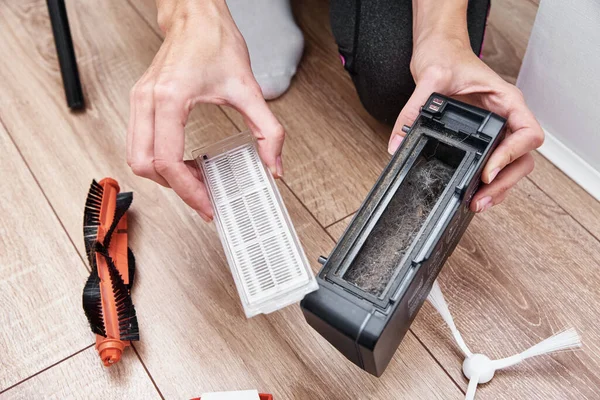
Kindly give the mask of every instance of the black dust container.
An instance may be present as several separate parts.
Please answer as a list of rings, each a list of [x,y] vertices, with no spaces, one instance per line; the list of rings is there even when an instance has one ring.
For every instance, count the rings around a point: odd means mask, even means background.
[[[441,268],[458,243],[473,216],[469,208],[470,200],[480,185],[481,172],[491,153],[503,137],[505,120],[490,112],[434,93],[422,108],[419,116],[411,128],[406,127],[407,135],[363,203],[328,259],[322,257],[320,261],[324,264],[318,276],[319,289],[305,297],[301,304],[306,321],[351,361],[373,375],[380,376],[384,371],[429,292]]]

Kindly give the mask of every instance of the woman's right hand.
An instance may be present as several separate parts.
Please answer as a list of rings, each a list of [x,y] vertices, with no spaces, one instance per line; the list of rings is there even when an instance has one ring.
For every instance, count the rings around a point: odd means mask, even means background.
[[[134,173],[172,189],[207,221],[212,219],[213,211],[206,189],[192,161],[183,161],[184,149],[184,128],[189,114],[196,103],[209,103],[231,106],[241,113],[258,141],[259,154],[276,178],[283,175],[281,154],[284,138],[284,130],[267,105],[251,70],[248,52],[244,41],[231,16],[224,0],[157,0],[159,25],[165,34],[165,39],[149,68],[131,90],[130,103],[130,115],[127,139],[127,160]]]

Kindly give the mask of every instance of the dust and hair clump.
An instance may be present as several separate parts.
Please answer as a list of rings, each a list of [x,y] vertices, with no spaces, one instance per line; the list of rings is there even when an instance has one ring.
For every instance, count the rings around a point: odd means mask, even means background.
[[[357,255],[353,263],[343,276],[345,280],[374,295],[378,296],[382,294],[400,262],[408,250],[420,229],[453,175],[455,168],[435,158],[427,159],[421,156],[412,167],[404,181],[386,208]]]

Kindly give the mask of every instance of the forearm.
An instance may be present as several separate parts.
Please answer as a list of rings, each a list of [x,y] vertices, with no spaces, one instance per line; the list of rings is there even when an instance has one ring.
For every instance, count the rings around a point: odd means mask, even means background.
[[[466,13],[467,11],[468,0],[413,0],[413,47],[416,48],[424,40],[432,36],[437,36],[445,38],[449,40],[458,41],[465,43],[469,42]]]

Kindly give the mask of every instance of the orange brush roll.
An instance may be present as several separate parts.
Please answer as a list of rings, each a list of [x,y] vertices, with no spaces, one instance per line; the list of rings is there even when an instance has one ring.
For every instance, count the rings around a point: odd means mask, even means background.
[[[134,277],[135,265],[133,254],[128,247],[127,224],[127,212],[132,200],[132,193],[121,193],[118,183],[110,178],[106,178],[98,183],[93,181],[88,194],[84,216],[84,237],[88,259],[92,270],[83,292],[83,307],[93,332],[96,333],[96,348],[104,364],[108,367],[119,361],[125,347],[129,346],[131,340],[139,340],[137,320],[130,292]]]

